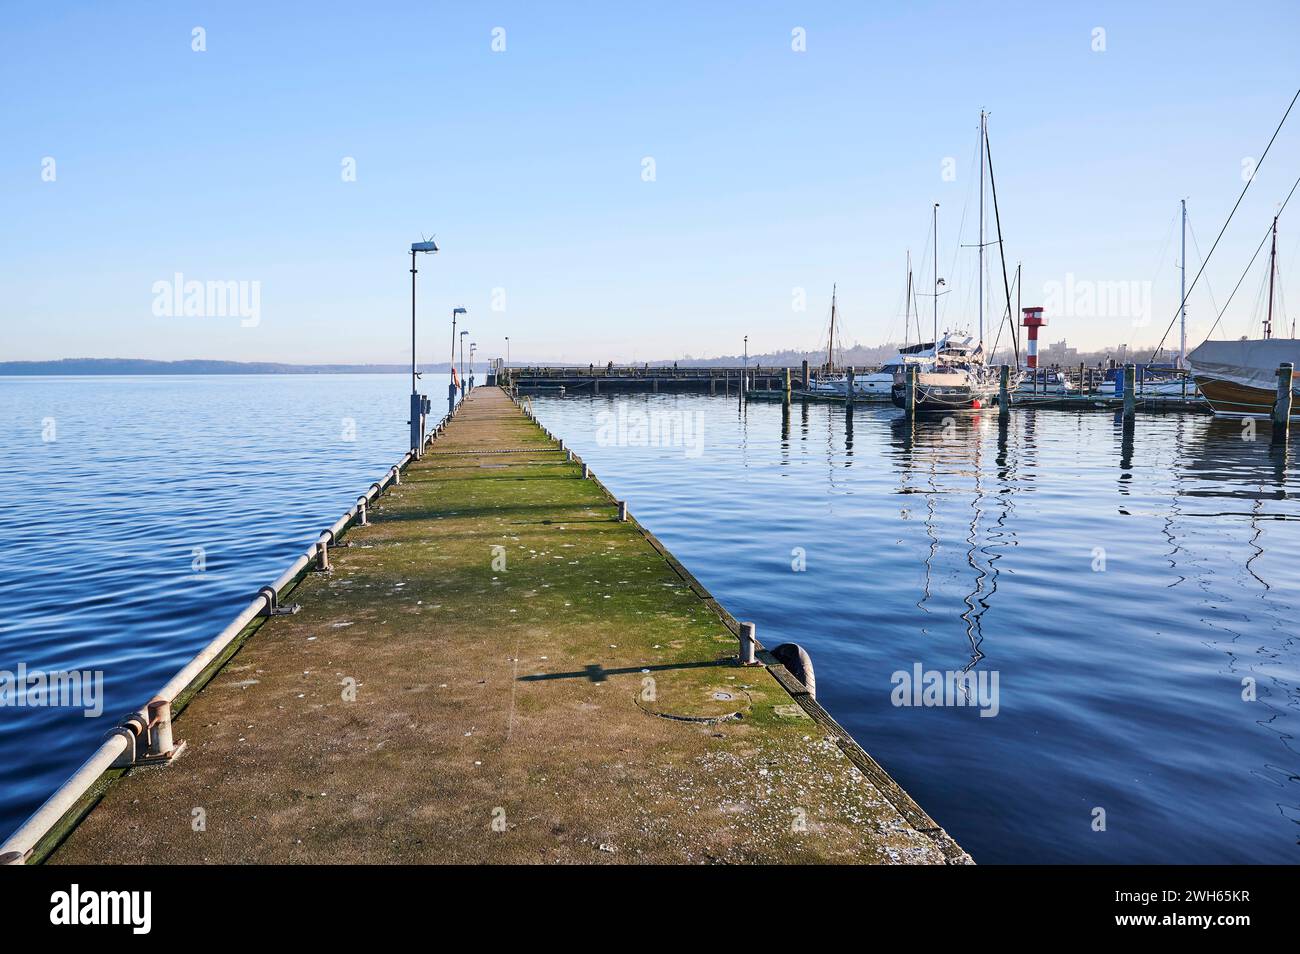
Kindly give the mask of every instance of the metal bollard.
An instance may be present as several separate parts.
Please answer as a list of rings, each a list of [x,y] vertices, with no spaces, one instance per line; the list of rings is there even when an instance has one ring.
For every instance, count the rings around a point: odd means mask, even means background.
[[[587,464],[583,463],[581,467],[581,478],[586,480],[589,476],[589,469]]]
[[[758,665],[756,658],[756,649],[757,645],[755,635],[756,625],[751,622],[740,622],[739,645],[740,643],[739,662],[741,666],[753,666]]]
[[[617,502],[617,518],[619,522],[625,522],[627,519],[627,506],[626,501],[621,500]]]
[[[566,461],[572,462],[574,458],[572,450],[566,450]]]
[[[146,756],[146,760],[166,760],[178,755],[184,743],[179,746],[174,743],[171,719],[171,704],[169,700],[156,698],[148,703],[147,710],[149,721],[149,739]]]
[[[399,468],[393,465],[390,472],[392,474],[394,486],[399,486],[401,483],[401,474]]]
[[[358,497],[358,521],[357,525],[361,527],[369,526],[367,516],[367,500],[364,494]]]
[[[329,546],[333,541],[333,535],[331,531],[327,530],[322,532],[317,543],[317,571],[329,571],[330,567],[329,562]]]

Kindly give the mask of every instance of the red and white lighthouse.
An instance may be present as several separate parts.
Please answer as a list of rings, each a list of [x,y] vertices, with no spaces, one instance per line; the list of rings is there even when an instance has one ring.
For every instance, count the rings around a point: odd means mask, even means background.
[[[1022,308],[1022,326],[1028,329],[1027,334],[1027,367],[1035,370],[1038,366],[1038,332],[1040,328],[1046,325],[1046,320],[1043,316],[1044,307],[1038,306]]]

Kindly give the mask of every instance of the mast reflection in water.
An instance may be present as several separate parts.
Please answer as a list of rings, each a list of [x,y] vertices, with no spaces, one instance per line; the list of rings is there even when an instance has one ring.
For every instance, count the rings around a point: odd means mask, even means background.
[[[750,402],[678,394],[535,400],[540,418],[573,445],[732,612],[757,622],[761,640],[800,642],[816,663],[819,699],[979,861],[1297,862],[1300,765],[1294,738],[1300,725],[1300,650],[1293,632],[1300,594],[1300,510],[1287,488],[1296,478],[1294,460],[1262,436],[1246,442],[1242,423],[1194,415],[1145,415],[1129,427],[1110,414],[1017,410],[1005,421],[994,411],[908,422],[894,408]],[[672,446],[598,446],[591,421],[622,400],[667,413],[703,413],[704,453],[692,460]],[[928,672],[999,676],[998,714],[985,719],[974,706],[895,706],[891,676],[918,666]],[[1093,830],[1096,808],[1105,809],[1106,831]],[[803,548],[807,569],[795,571],[794,548]]]

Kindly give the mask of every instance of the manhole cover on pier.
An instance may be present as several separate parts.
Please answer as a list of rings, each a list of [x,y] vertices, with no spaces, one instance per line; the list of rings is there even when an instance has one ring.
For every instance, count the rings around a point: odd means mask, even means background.
[[[747,717],[753,703],[747,691],[735,686],[701,685],[674,686],[671,681],[661,681],[651,687],[645,684],[635,697],[636,704],[649,714],[664,718],[688,722],[711,723]]]

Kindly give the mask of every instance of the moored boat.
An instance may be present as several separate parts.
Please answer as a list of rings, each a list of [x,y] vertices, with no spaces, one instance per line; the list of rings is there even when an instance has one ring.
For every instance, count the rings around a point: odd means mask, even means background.
[[[1276,398],[1279,366],[1286,361],[1300,369],[1300,338],[1268,338],[1267,339],[1207,340],[1187,356],[1192,375],[1198,388],[1217,416],[1238,418],[1247,417],[1266,418],[1271,415]],[[1300,417],[1300,401],[1293,400],[1292,419]],[[1293,376],[1293,394],[1297,387]]]
[[[934,342],[927,342],[901,347],[898,354],[873,371],[852,376],[854,401],[879,402],[890,402],[897,374],[909,364],[925,365],[934,357]],[[809,393],[821,396],[845,397],[848,390],[848,375],[843,372],[830,375],[823,374],[810,380]]]
[[[969,334],[949,332],[941,336],[933,356],[924,361],[901,366],[895,371],[891,394],[892,402],[899,408],[908,409],[909,367],[916,367],[912,410],[917,413],[952,413],[958,411],[978,410],[993,404],[999,389],[998,371],[986,365],[983,347]]]
[[[1000,388],[1000,370],[988,365],[984,342],[984,253],[986,245],[984,230],[985,162],[989,154],[986,113],[980,112],[979,234],[976,245],[978,257],[978,337],[953,329],[939,335],[938,301],[945,283],[938,273],[938,203],[934,203],[932,227],[933,297],[934,351],[922,361],[904,364],[895,370],[891,396],[894,405],[915,414],[975,411],[995,404]],[[1007,320],[1010,321],[1010,290],[1006,287],[1004,262],[1003,276],[1007,302]],[[1013,389],[1019,382],[1018,371],[1009,383]],[[997,246],[1001,247],[1001,230],[999,222]],[[996,188],[994,184],[993,195],[996,212]]]
[[[1263,322],[1263,338],[1230,340],[1207,340],[1189,354],[1187,362],[1197,386],[1217,416],[1240,418],[1267,418],[1272,414],[1278,391],[1280,365],[1289,362],[1293,368],[1291,385],[1293,394],[1291,419],[1300,418],[1300,408],[1295,400],[1295,368],[1300,368],[1300,338],[1273,338],[1275,281],[1277,273],[1277,215],[1272,222],[1272,246],[1269,261],[1267,311]]]
[[[1043,369],[1034,369],[1024,374],[1015,390],[1016,396],[1068,396],[1077,393],[1077,388],[1059,368],[1045,368]]]

